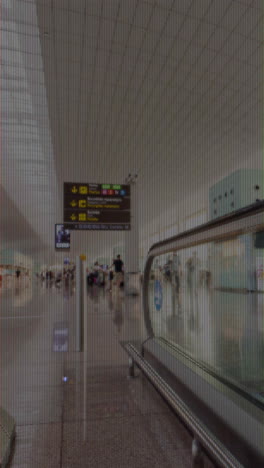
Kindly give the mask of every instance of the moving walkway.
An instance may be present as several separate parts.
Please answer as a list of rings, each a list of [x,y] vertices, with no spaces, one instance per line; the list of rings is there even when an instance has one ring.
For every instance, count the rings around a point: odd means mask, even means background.
[[[207,454],[219,467],[256,467],[264,466],[263,430],[264,426],[264,289],[264,202],[259,202],[154,245],[149,251],[145,267],[143,289],[143,301],[145,322],[149,337],[144,343],[132,342],[122,343],[129,356],[130,376],[134,374],[134,366],[138,366],[187,427],[193,436],[192,452],[194,465],[203,466],[203,453]]]

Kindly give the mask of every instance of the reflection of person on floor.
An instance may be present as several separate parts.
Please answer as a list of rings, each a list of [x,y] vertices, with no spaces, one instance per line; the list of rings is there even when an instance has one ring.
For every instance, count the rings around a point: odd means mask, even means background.
[[[173,316],[176,312],[176,307],[179,314],[181,314],[182,310],[181,310],[180,289],[180,283],[181,267],[181,263],[179,255],[175,252],[174,251],[171,264],[172,270],[171,276],[172,282],[172,296],[173,312]]]
[[[113,320],[114,323],[117,327],[118,333],[120,333],[122,326],[123,322],[122,305],[123,304],[120,304],[115,307],[115,314]]]
[[[109,304],[109,306],[110,310],[114,310],[113,322],[117,327],[118,333],[120,333],[122,326],[123,322],[122,299],[122,295],[120,294],[120,290],[117,289],[114,294],[110,293]]]

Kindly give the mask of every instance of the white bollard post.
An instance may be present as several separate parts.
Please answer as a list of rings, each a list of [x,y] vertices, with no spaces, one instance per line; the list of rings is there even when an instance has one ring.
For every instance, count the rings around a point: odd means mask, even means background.
[[[83,317],[83,296],[82,291],[83,287],[82,276],[82,262],[79,256],[77,256],[76,259],[76,351],[81,352],[82,350],[82,337]]]
[[[84,360],[88,359],[87,358],[88,344],[88,327],[87,329],[88,324],[87,309],[87,281],[86,276],[87,262],[83,260],[82,265],[82,313],[83,321],[82,319],[83,327],[83,342]]]

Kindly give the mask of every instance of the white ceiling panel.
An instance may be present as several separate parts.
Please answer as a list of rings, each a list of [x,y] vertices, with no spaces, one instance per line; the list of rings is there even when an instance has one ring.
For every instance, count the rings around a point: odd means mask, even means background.
[[[225,13],[221,21],[222,26],[230,31],[233,31],[238,25],[241,19],[242,19],[246,12],[249,7],[246,5],[239,2],[238,2],[232,1],[234,2],[231,2],[229,7]]]
[[[68,6],[69,10],[75,11],[78,12],[83,13],[85,9],[87,3],[86,0],[68,0]]]
[[[10,8],[10,12],[15,21],[23,23],[34,24],[35,20],[35,7],[34,3],[29,2],[21,0],[13,0],[8,3],[13,6]]]
[[[175,0],[172,5],[172,9],[173,9],[181,13],[185,14],[189,12],[190,7],[192,3],[192,0],[185,0],[184,2],[180,0]]]
[[[148,30],[161,33],[165,28],[168,19],[170,14],[168,10],[161,8],[160,8],[156,6],[151,16],[148,26]]]
[[[87,0],[85,6],[86,10],[85,10],[87,15],[100,16],[101,16],[103,1],[104,0],[89,0],[87,3]],[[73,1],[75,0],[70,0]]]
[[[154,5],[151,3],[145,1],[142,1],[138,2],[134,18],[134,22],[133,23],[135,26],[147,29],[150,20],[154,9]]]
[[[95,36],[97,37],[99,31],[100,21],[99,17],[91,16],[87,14],[85,17],[86,18],[85,25],[85,29],[84,34],[88,37]],[[104,20],[101,24],[105,25],[102,28],[102,33],[104,33],[105,28],[106,30],[106,26],[108,23],[108,21]],[[109,21],[110,24],[113,22]]]
[[[112,19],[116,19],[118,15],[119,8],[120,6],[121,0],[112,0],[109,2],[103,2],[102,15],[102,17]]]
[[[184,21],[180,28],[178,33],[178,37],[184,40],[189,42],[195,35],[197,31],[200,24],[199,20],[194,18],[186,17],[185,17]]]
[[[166,23],[166,27],[164,33],[167,36],[171,36],[175,38],[177,35],[183,24],[185,20],[185,19],[184,15],[175,11],[171,11]]]
[[[192,2],[192,3],[188,11],[188,15],[193,17],[196,18],[202,19],[206,14],[209,9],[210,5],[211,7],[212,0],[200,0],[197,2],[198,1]]]

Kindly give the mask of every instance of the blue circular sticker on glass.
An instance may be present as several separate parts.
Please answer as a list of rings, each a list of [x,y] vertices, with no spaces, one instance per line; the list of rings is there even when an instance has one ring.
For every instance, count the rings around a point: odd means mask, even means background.
[[[160,311],[162,307],[163,299],[162,286],[159,280],[155,280],[154,287],[154,301],[155,307],[157,311]]]

